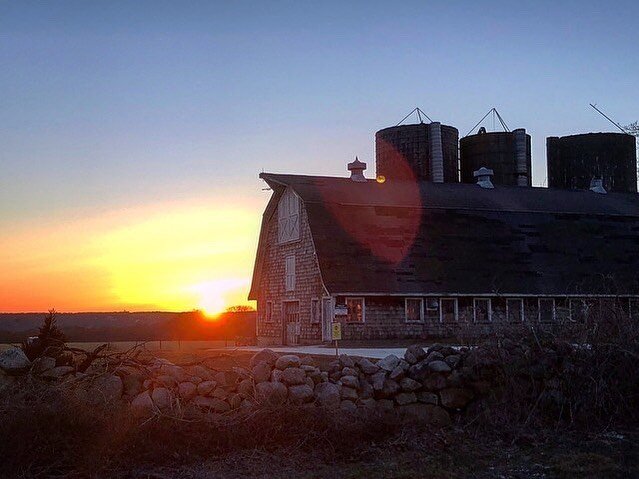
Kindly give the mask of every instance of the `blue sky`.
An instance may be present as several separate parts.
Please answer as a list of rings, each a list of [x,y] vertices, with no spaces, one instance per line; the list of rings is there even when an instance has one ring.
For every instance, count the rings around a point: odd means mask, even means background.
[[[494,105],[511,128],[525,127],[532,136],[534,183],[545,182],[545,137],[614,128],[587,105],[593,101],[623,125],[639,119],[639,2],[480,2],[176,2],[149,1],[59,2],[3,1],[0,8],[0,238],[20,226],[72,221],[173,201],[197,199],[219,209],[235,204],[255,208],[255,225],[268,196],[256,176],[262,171],[346,175],[346,164],[356,155],[369,163],[368,176],[373,175],[374,131],[394,124],[417,105],[434,119],[458,128],[462,136]]]

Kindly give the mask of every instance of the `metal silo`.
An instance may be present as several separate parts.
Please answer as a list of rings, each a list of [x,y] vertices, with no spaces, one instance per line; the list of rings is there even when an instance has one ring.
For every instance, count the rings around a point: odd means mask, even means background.
[[[460,157],[461,179],[462,183],[475,183],[476,179],[472,174],[483,166],[494,171],[493,183],[497,185],[526,186],[531,186],[531,138],[524,129],[517,129],[511,132],[487,132],[482,127],[477,134],[466,136],[460,140]]]
[[[426,181],[454,183],[459,182],[458,171],[458,140],[459,134],[456,128],[436,122],[400,125],[379,130],[375,136],[376,158],[376,171],[378,176],[383,176],[389,179],[414,179]]]
[[[636,138],[630,135],[621,133],[589,133],[560,137],[547,137],[547,157],[548,183],[550,187],[569,189],[588,189],[593,178],[603,178],[603,187],[608,191],[627,192],[637,193],[637,175]]]

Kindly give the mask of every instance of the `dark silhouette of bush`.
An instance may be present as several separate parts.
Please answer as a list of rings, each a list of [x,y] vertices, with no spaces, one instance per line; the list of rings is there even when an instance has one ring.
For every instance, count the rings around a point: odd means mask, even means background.
[[[66,338],[63,332],[58,328],[55,309],[51,309],[45,317],[42,325],[39,329],[38,335],[34,338],[29,338],[21,343],[22,349],[27,357],[32,361],[41,356],[47,356],[55,358],[57,365],[65,365],[71,363],[71,357],[64,352],[65,348]]]

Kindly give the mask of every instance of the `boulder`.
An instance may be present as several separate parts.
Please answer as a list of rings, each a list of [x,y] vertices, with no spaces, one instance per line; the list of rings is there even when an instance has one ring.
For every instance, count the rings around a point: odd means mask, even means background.
[[[368,409],[373,409],[377,407],[377,401],[373,398],[367,398],[365,399],[360,399],[359,405],[363,408]]]
[[[274,366],[279,356],[273,351],[269,349],[264,349],[254,354],[250,361],[250,367],[253,368],[257,364],[262,361],[263,361],[270,365],[270,366]]]
[[[341,374],[344,376],[358,376],[358,371],[354,368],[349,367],[345,367],[341,370]]]
[[[201,377],[197,376],[192,376],[191,378],[190,376],[189,382],[193,383],[193,384],[197,385],[203,381],[203,380]]]
[[[167,388],[173,388],[176,386],[177,382],[175,378],[173,376],[169,375],[160,375],[156,377],[156,382],[161,385]]]
[[[353,401],[344,399],[340,403],[340,409],[345,412],[352,413],[356,412],[357,411],[357,407]]]
[[[288,387],[288,397],[291,403],[296,404],[300,404],[310,402],[313,398],[313,388],[305,384],[303,385],[296,385]]]
[[[445,427],[451,425],[451,420],[447,411],[441,407],[430,404],[417,403],[413,403],[398,407],[399,413],[412,422],[415,421],[426,423],[438,427]]]
[[[382,397],[391,398],[395,395],[400,391],[400,386],[395,380],[387,379],[384,383],[381,393]]]
[[[422,384],[419,382],[407,377],[406,377],[402,379],[401,379],[399,383],[402,390],[402,391],[407,392],[413,392],[421,388]]]
[[[250,379],[245,379],[238,384],[237,391],[239,395],[243,398],[252,398],[254,395],[254,382]]]
[[[278,369],[274,369],[271,374],[270,382],[281,382],[281,379],[282,371]]]
[[[189,375],[182,367],[171,364],[165,364],[161,366],[160,371],[164,374],[170,375],[175,379],[176,383],[187,381],[189,377]]]
[[[33,362],[32,367],[32,371],[36,374],[40,374],[46,371],[50,370],[54,368],[56,364],[56,359],[51,357],[45,356],[36,358]]]
[[[356,389],[349,387],[343,387],[342,386],[340,395],[341,399],[345,399],[349,400],[356,401],[359,397]]]
[[[410,367],[408,373],[409,377],[418,381],[423,381],[430,375],[431,371],[428,364],[425,360],[421,360],[421,361],[415,364]]]
[[[298,385],[305,384],[306,380],[306,374],[301,368],[295,367],[288,367],[282,371],[281,378],[282,382],[289,386],[294,385]]]
[[[427,356],[425,361],[429,363],[435,361],[441,361],[444,359],[444,355],[437,351],[431,351]]]
[[[441,351],[444,347],[443,345],[436,343],[435,343],[428,348],[428,353],[430,353],[434,351]]]
[[[71,366],[59,366],[52,369],[46,371],[41,374],[41,377],[49,379],[58,379],[63,377],[74,372],[76,370]]]
[[[434,360],[436,361],[429,362],[428,365],[429,369],[434,372],[450,372],[451,370],[450,366],[443,361],[439,360]]]
[[[22,350],[14,347],[0,353],[0,368],[9,374],[18,374],[29,369],[32,366],[30,361]]]
[[[371,376],[371,383],[375,391],[381,391],[383,388],[384,384],[386,380],[386,376],[387,372],[385,370],[381,370]]]
[[[373,363],[369,359],[365,358],[358,358],[356,363],[363,373],[370,375],[374,374],[379,371],[380,367]]]
[[[217,398],[206,397],[200,396],[196,396],[193,402],[196,405],[200,407],[205,408],[217,413],[223,413],[229,411],[231,408],[229,404],[224,401]]]
[[[206,396],[210,394],[214,389],[215,388],[217,383],[214,381],[204,381],[197,385],[197,394],[202,396]]]
[[[269,364],[264,361],[260,361],[253,367],[251,372],[255,383],[259,383],[268,381],[270,377],[272,368]]]
[[[191,370],[192,374],[199,377],[203,380],[212,380],[213,378],[213,372],[208,368],[202,365],[194,365]]]
[[[401,365],[397,365],[391,372],[390,371],[389,378],[395,380],[399,380],[403,377],[404,377],[405,372]]]
[[[311,374],[316,372],[319,373],[319,369],[317,367],[309,365],[302,364],[300,367],[300,369],[304,370],[307,374]]]
[[[407,349],[404,355],[404,359],[411,365],[417,364],[418,362],[422,360],[426,357],[426,353],[423,348],[417,345],[410,345]]]
[[[314,394],[316,401],[319,406],[330,408],[335,408],[339,407],[340,403],[340,388],[335,384],[327,382],[323,382],[316,385],[314,389]]]
[[[349,356],[345,354],[341,354],[339,357],[339,362],[342,367],[348,367],[352,368],[356,365],[355,364],[354,360]]]
[[[218,386],[223,387],[227,386],[229,384],[228,381],[227,374],[223,371],[219,371],[214,374],[214,379]]]
[[[130,397],[134,397],[140,394],[143,390],[143,379],[141,375],[133,374],[129,374],[123,375],[121,377],[123,385],[123,393]]]
[[[461,359],[461,356],[456,354],[452,354],[445,357],[444,361],[453,369],[458,365]]]
[[[445,356],[454,355],[458,354],[458,352],[454,347],[450,346],[445,346],[440,349],[439,352]]]
[[[196,396],[197,392],[197,386],[191,382],[183,382],[178,385],[178,393],[181,398],[188,401],[189,400]]]
[[[171,408],[172,403],[172,399],[170,391],[166,388],[162,387],[158,387],[153,390],[151,397],[155,406],[161,410],[165,410]]]
[[[447,385],[446,377],[439,373],[434,373],[425,379],[422,384],[426,390],[437,391],[445,388]]]
[[[119,376],[110,374],[97,377],[92,383],[88,391],[87,398],[90,404],[96,405],[99,404],[110,404],[121,399],[124,390],[123,381]]]
[[[391,354],[377,362],[377,366],[385,371],[390,372],[398,366],[400,359],[396,356]]]
[[[415,394],[416,393],[411,392],[405,393],[407,392],[403,392],[398,394],[395,396],[395,402],[400,406],[417,402],[417,398]]]
[[[0,371],[0,391],[13,385],[16,379],[15,377],[11,376],[8,375],[1,370]]]
[[[359,395],[361,399],[365,399],[372,398],[374,395],[374,390],[371,384],[366,380],[361,380],[360,382],[360,386]]]
[[[275,363],[275,367],[280,370],[284,370],[288,368],[299,368],[301,362],[299,356],[295,355],[284,355],[279,357]]]
[[[447,388],[441,390],[439,394],[440,396],[442,406],[453,409],[459,409],[463,408],[473,399],[474,395],[473,391],[469,389],[459,388]]]
[[[343,376],[340,380],[342,384],[342,385],[347,387],[357,389],[360,387],[360,383],[357,377],[350,375],[346,375],[348,376]]]
[[[255,386],[256,398],[260,403],[275,404],[281,404],[286,400],[288,392],[287,387],[283,384],[279,382],[263,382],[265,383],[260,383]]]
[[[430,392],[425,391],[421,391],[416,393],[417,399],[418,401],[423,403],[437,405],[438,403],[438,398],[437,394]]]
[[[312,388],[313,390],[316,383],[315,382],[312,378],[307,376],[305,380],[305,384]]]
[[[317,366],[316,362],[313,357],[307,355],[301,358],[301,365],[304,366],[310,366],[315,367]]]
[[[394,401],[390,399],[380,399],[376,401],[378,409],[384,411],[390,411],[394,410]]]
[[[154,408],[154,404],[148,391],[144,391],[138,395],[132,400],[130,405],[133,412],[135,416],[140,417],[145,417],[151,414]]]

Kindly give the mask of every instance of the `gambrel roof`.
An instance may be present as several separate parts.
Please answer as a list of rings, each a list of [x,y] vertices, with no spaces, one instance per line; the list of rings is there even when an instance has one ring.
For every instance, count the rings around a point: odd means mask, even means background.
[[[360,183],[344,178],[264,173],[260,175],[274,191],[274,198],[289,186],[300,197],[306,210],[324,284],[331,294],[438,294],[577,295],[612,294],[639,295],[639,194],[611,193],[603,195],[588,191],[576,191],[542,188],[496,186],[491,190],[468,184],[370,180]],[[251,296],[254,297],[261,266],[259,246]],[[271,214],[278,203],[271,201],[264,217]]]

